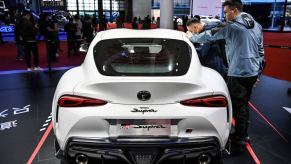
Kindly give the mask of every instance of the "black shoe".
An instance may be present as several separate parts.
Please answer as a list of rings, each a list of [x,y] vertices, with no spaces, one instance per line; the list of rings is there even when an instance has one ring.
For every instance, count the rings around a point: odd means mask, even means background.
[[[239,140],[235,140],[231,141],[232,145],[240,147],[245,147],[246,143],[245,139],[241,139]]]
[[[249,138],[243,137],[241,137],[234,134],[233,133],[230,137],[231,143],[230,141],[231,145],[231,154],[239,154],[243,152],[246,148],[246,144],[247,142],[246,140],[250,138],[248,137]]]
[[[246,142],[244,138],[242,139],[237,139],[231,140],[231,153],[233,154],[242,153],[246,148]]]

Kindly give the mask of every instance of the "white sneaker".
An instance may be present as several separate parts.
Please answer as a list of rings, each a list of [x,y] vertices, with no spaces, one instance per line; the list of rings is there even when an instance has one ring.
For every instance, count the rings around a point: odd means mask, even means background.
[[[43,69],[39,67],[34,67],[34,71],[39,71]]]
[[[33,70],[31,68],[27,68],[27,71],[31,72]]]

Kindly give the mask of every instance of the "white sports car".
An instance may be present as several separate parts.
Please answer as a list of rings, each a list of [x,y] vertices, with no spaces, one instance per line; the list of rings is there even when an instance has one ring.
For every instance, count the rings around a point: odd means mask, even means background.
[[[89,163],[93,162],[108,163],[142,164],[197,163],[221,163],[221,153],[225,148],[231,128],[232,108],[228,90],[223,78],[214,70],[201,66],[195,49],[184,33],[178,31],[163,29],[145,30],[116,29],[99,32],[89,46],[85,60],[81,66],[71,69],[64,74],[60,80],[55,93],[52,106],[54,131],[56,138],[56,155],[68,161],[79,163]]]
[[[205,23],[209,25],[217,25],[221,23],[221,20],[215,18],[211,16],[204,16],[202,15],[200,16],[201,22]]]

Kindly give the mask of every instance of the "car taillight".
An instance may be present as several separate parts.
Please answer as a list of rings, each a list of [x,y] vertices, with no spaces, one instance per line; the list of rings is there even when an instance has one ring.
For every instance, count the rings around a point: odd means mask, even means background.
[[[228,103],[226,98],[223,96],[213,96],[209,97],[206,97],[190,99],[181,101],[180,103],[183,105],[188,106],[207,107],[226,107]]]
[[[97,106],[101,106],[107,104],[107,102],[103,100],[96,99],[84,97],[69,95],[64,95],[66,96],[62,96],[58,101],[58,105],[61,107],[80,107]]]

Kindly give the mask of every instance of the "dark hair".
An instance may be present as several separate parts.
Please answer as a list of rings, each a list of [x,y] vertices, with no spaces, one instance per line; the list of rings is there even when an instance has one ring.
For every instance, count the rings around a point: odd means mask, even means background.
[[[24,10],[22,13],[22,16],[29,15],[32,13],[28,10]]]
[[[197,18],[200,22],[201,19],[199,15],[194,15],[194,18]]]
[[[200,23],[200,20],[196,18],[191,18],[193,19],[188,20],[186,24],[186,26],[190,26],[191,24]]]
[[[79,20],[80,18],[78,14],[77,13],[74,17],[75,20]]]
[[[226,0],[223,4],[223,6],[229,6],[230,8],[230,9],[234,10],[236,7],[241,13],[243,10],[243,5],[241,1],[242,0]]]

